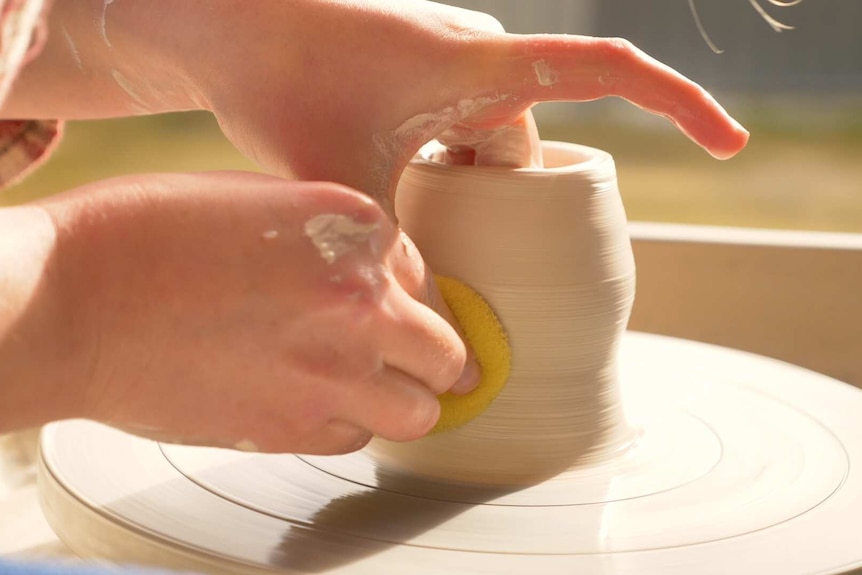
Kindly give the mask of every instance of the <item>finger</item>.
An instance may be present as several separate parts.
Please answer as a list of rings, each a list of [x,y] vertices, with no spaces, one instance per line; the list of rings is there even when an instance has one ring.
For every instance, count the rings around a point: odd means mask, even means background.
[[[610,96],[619,96],[648,111],[666,117],[688,136],[717,158],[724,159],[733,156],[746,145],[749,134],[703,88],[638,49],[628,41],[616,38],[556,35],[530,36],[506,35],[506,39],[515,57],[503,59],[502,78],[495,79],[496,87],[510,86],[518,98],[534,103],[548,101],[588,101]]]
[[[437,140],[447,147],[443,162],[452,165],[474,165],[519,168],[543,168],[538,131],[531,110],[526,110],[512,122],[486,129],[482,129],[463,124],[456,124],[437,136]]]
[[[465,395],[477,387],[480,382],[481,374],[481,369],[473,351],[469,345],[460,324],[443,297],[433,275],[429,270],[426,276],[426,305],[446,321],[456,332],[460,342],[464,345],[466,355],[461,372],[457,379],[447,391],[456,395]]]
[[[440,293],[431,271],[425,263],[411,239],[402,230],[401,235],[401,249],[397,251],[390,265],[399,284],[415,301],[432,310],[454,329],[460,342],[459,349],[463,346],[466,352],[461,371],[456,380],[447,382],[450,387],[442,390],[458,394],[466,394],[478,385],[480,377],[480,368],[472,351],[466,343],[466,339],[457,320]],[[403,363],[410,361],[407,350],[400,350],[404,353],[389,358],[390,363],[408,373],[414,373]],[[441,385],[446,385],[445,379],[447,375],[443,375]],[[403,359],[399,361],[397,357],[402,355]],[[442,389],[435,386],[434,389]]]
[[[343,420],[332,420],[323,428],[304,441],[299,449],[291,449],[292,452],[313,455],[335,455],[353,452],[363,448],[373,438],[373,433],[366,428]]]
[[[355,396],[349,398],[349,411],[344,418],[357,427],[369,430],[379,437],[393,441],[408,441],[420,438],[428,433],[437,422],[440,412],[440,404],[435,394],[419,381],[397,369],[387,366],[375,375],[368,385],[357,386]]]
[[[476,151],[476,166],[512,166],[518,168],[532,167],[537,168],[543,167],[539,134],[532,112],[528,110],[515,121],[492,134]]]
[[[449,390],[456,382],[464,371],[467,354],[465,345],[452,325],[426,304],[420,303],[398,286],[393,286],[388,295],[384,308],[385,319],[376,327],[377,339],[381,348],[383,360],[386,364],[400,370],[419,381],[435,394],[441,394]]]

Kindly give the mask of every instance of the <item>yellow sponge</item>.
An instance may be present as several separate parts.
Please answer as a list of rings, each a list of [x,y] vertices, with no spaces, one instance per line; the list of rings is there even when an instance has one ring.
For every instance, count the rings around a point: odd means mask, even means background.
[[[441,415],[431,434],[451,430],[463,425],[482,413],[493,401],[499,393],[508,379],[511,368],[511,351],[505,330],[486,301],[476,292],[465,284],[455,279],[442,276],[434,276],[444,300],[454,314],[481,369],[481,377],[479,385],[470,393],[462,396],[446,393],[440,396]]]

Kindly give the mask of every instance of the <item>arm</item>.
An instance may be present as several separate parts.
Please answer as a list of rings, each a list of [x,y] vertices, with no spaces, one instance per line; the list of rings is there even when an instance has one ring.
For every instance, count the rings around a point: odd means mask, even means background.
[[[245,3],[232,0],[113,2],[84,0],[56,3],[51,19],[51,37],[43,55],[28,68],[4,113],[17,116],[83,118],[201,108],[213,111],[228,138],[243,152],[272,173],[301,179],[339,182],[371,195],[387,207],[401,171],[422,144],[438,136],[463,158],[465,149],[475,153],[477,163],[530,164],[535,139],[528,113],[534,103],[544,101],[585,101],[616,95],[668,119],[717,158],[729,158],[745,146],[749,135],[702,88],[621,40],[571,36],[506,34],[486,15],[419,0],[300,0]]]

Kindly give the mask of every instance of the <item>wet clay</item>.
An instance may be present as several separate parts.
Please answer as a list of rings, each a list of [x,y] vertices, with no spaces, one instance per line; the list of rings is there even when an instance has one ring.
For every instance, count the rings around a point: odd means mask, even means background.
[[[624,451],[637,435],[626,420],[620,399],[616,364],[618,344],[627,323],[634,296],[635,268],[612,158],[605,152],[573,144],[544,142],[544,169],[518,169],[472,166],[451,166],[439,162],[443,149],[429,144],[403,174],[396,196],[396,212],[405,231],[412,238],[435,273],[451,276],[471,286],[488,301],[506,330],[512,350],[512,373],[501,393],[483,414],[459,429],[405,444],[374,440],[366,451],[383,466],[440,480],[503,485],[531,484],[574,466],[596,464]]]

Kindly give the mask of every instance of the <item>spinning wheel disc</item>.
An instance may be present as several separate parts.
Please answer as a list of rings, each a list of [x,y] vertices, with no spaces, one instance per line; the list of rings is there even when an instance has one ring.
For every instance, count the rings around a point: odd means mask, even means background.
[[[597,465],[574,467],[543,483],[516,489],[436,482],[381,467],[364,452],[338,457],[266,455],[156,444],[90,422],[74,421],[52,425],[44,432],[41,493],[47,517],[62,538],[80,554],[214,572],[359,573],[566,573],[843,572],[862,564],[862,488],[862,392],[821,375],[746,353],[658,336],[626,334],[621,355],[621,375],[626,411],[640,431],[637,441],[611,460]]]

